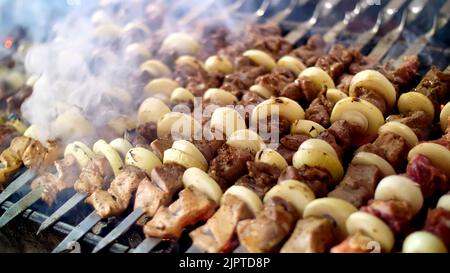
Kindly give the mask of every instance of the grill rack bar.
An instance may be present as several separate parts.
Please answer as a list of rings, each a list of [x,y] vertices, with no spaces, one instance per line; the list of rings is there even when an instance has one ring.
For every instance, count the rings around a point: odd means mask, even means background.
[[[48,217],[38,212],[29,208],[21,215],[25,218],[27,218],[35,222],[40,223],[44,222]],[[53,229],[64,234],[69,234],[75,227],[59,221],[54,225]],[[100,236],[96,235],[90,232],[84,236],[81,240],[92,245],[96,246],[103,238]],[[126,252],[131,249],[126,246],[120,244],[114,243],[108,250],[112,252],[122,253]],[[15,203],[9,202],[11,201],[6,201],[1,207],[6,210],[11,207]],[[444,5],[448,5],[450,1],[446,1]],[[360,3],[366,2],[368,1],[360,1]],[[447,53],[448,53],[448,50],[443,50]],[[394,43],[390,46],[392,46],[396,43]],[[445,19],[448,20],[448,17]],[[302,22],[297,23],[301,24]],[[133,249],[130,250],[133,251]]]

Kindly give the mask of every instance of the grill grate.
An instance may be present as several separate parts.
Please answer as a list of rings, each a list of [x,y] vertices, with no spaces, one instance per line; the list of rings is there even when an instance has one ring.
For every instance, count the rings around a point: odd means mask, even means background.
[[[280,24],[285,32],[286,39],[293,43],[303,43],[307,37],[314,33],[324,34],[325,39],[329,42],[336,40],[347,45],[355,45],[367,54],[365,48],[369,46],[377,49],[371,54],[381,61],[390,58],[400,48],[413,47],[405,41],[398,40],[403,33],[410,31],[410,26],[413,22],[423,12],[426,16],[431,8],[436,10],[435,5],[440,5],[440,12],[430,18],[435,24],[418,35],[422,38],[415,46],[422,46],[419,51],[425,52],[428,57],[420,61],[428,68],[432,63],[442,68],[449,64],[450,56],[450,51],[446,46],[450,37],[443,30],[448,22],[450,14],[450,1],[435,1],[431,4],[424,0],[416,0],[412,1],[404,0],[378,1],[371,0],[355,1],[332,0],[320,1],[297,0],[283,1],[262,0],[256,10],[249,11],[245,0],[230,1],[228,12],[233,12],[233,17],[243,17],[256,21],[273,21]],[[130,251],[141,252],[147,252],[156,249],[161,251],[161,247],[155,248],[156,246],[163,245],[163,251],[184,251],[190,247],[190,238],[185,234],[178,242],[161,242],[157,240],[148,240],[135,249],[131,246],[119,243],[115,243],[108,248],[109,252],[122,253]],[[6,211],[15,204],[11,201],[24,196],[24,185],[32,181],[32,176],[28,176],[23,182],[13,181],[7,190],[0,195],[1,208]],[[374,17],[373,27],[363,32],[353,32],[348,30],[363,13],[369,13],[364,18]],[[22,213],[22,217],[41,224],[48,219],[47,213],[28,208]],[[104,238],[89,231],[81,240],[85,243],[95,247]],[[58,232],[67,235],[74,229],[73,225],[68,224],[63,221],[58,221],[52,228]],[[187,22],[193,20],[208,9],[194,11],[184,18]],[[114,225],[109,224],[109,228],[117,226],[123,219],[117,219]],[[294,21],[295,18],[304,18],[301,22]],[[197,252],[198,250],[191,248],[187,252]],[[304,19],[306,12],[312,17]],[[349,2],[353,2],[353,7],[349,8]],[[333,17],[335,21],[331,23],[329,17]],[[392,21],[398,21],[392,28]],[[433,45],[428,45],[431,39]],[[377,42],[371,44],[372,39]],[[379,8],[375,5],[379,3]]]

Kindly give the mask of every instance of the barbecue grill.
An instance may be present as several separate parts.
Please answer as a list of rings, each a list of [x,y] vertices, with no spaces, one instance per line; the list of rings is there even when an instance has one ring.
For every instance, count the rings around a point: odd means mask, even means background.
[[[322,34],[326,42],[332,43],[337,42],[357,48],[365,54],[378,60],[382,63],[392,60],[400,60],[407,55],[418,55],[421,61],[421,72],[427,71],[432,64],[444,70],[450,63],[449,34],[450,0],[435,1],[417,0],[319,0],[233,0],[220,1],[221,7],[217,15],[218,1],[207,0],[198,5],[186,5],[191,1],[175,1],[184,11],[179,20],[180,25],[191,23],[201,17],[208,18],[208,16],[231,18],[237,22],[275,22],[282,28],[285,37],[289,42],[298,46],[303,44],[314,34]],[[58,199],[50,208],[42,201],[35,202],[39,192],[30,191],[30,183],[35,176],[34,171],[23,169],[14,178],[5,191],[0,193],[0,200],[2,219],[9,216],[13,220],[0,230],[4,237],[13,236],[9,240],[13,248],[28,243],[32,239],[40,246],[37,251],[50,251],[69,234],[76,235],[77,230],[93,226],[88,233],[72,237],[63,251],[70,252],[78,252],[91,251],[102,242],[103,251],[119,253],[132,252],[175,252],[180,253],[201,251],[192,246],[187,230],[178,241],[145,239],[140,226],[132,225],[130,229],[125,229],[114,236],[109,235],[109,240],[101,242],[113,229],[120,225],[125,217],[132,213],[130,209],[122,216],[100,221],[94,225],[89,219],[92,208],[82,203],[78,204],[75,210],[71,210],[38,236],[34,234],[39,226],[49,222],[48,217],[67,202],[75,204],[84,196],[76,196],[74,190],[68,190],[59,195]]]

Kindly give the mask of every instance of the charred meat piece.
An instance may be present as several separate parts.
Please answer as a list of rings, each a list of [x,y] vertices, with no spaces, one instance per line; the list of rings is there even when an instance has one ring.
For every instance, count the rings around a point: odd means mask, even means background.
[[[235,184],[236,185],[247,187],[253,191],[262,199],[267,191],[275,185],[280,174],[280,170],[276,167],[260,162],[256,162],[248,161],[247,166],[249,174],[242,177],[237,180]]]
[[[372,241],[373,243],[373,239],[365,235],[360,232],[356,232],[356,233],[350,236],[344,241],[338,245],[332,248],[330,252],[333,253],[370,253],[372,250],[370,246]]]
[[[332,110],[334,106],[334,104],[327,99],[323,94],[322,94],[317,97],[317,98],[313,100],[305,112],[305,118],[309,120],[313,121],[321,125],[325,128],[326,128],[330,127],[331,123],[330,118]]]
[[[375,106],[383,113],[387,112],[388,108],[388,106],[385,100],[380,94],[375,91],[362,87],[357,87],[355,90],[355,97],[356,97],[369,102]]]
[[[158,158],[163,159],[164,151],[171,148],[173,144],[173,140],[170,138],[159,138],[151,142],[150,146],[152,150],[158,157]]]
[[[432,102],[435,107],[435,112],[439,113],[440,108],[440,104],[448,101],[450,96],[449,92],[450,88],[450,73],[441,72],[438,68],[432,67],[430,71],[424,76],[422,80],[419,85],[413,90],[420,93],[428,97]]]
[[[159,207],[168,205],[172,201],[173,197],[183,186],[182,178],[185,168],[176,164],[163,164],[165,165],[158,166],[153,169],[151,175],[151,180],[145,178],[140,184],[137,190],[136,195],[134,209],[140,208],[143,209],[148,216],[154,216]]]
[[[277,60],[282,57],[289,54],[290,53],[292,49],[292,45],[286,40],[280,36],[276,35],[272,36],[269,36],[262,39],[257,39],[253,47],[255,49],[257,49],[265,52],[272,56],[275,60]]]
[[[49,173],[45,173],[39,177],[34,180],[31,185],[32,189],[38,188],[42,188],[43,190],[41,198],[44,201],[50,206],[56,199],[57,194],[67,189],[72,187],[77,179],[80,173],[80,168],[78,163],[74,156],[68,155],[67,157],[61,160],[56,161],[55,164],[57,171],[57,175]]]
[[[95,191],[87,198],[86,202],[92,205],[95,209],[98,215],[104,218],[106,218],[119,215],[125,211],[129,205],[132,195],[138,187],[140,182],[146,177],[145,173],[136,167],[128,166],[112,181],[108,191],[100,190]]]
[[[348,168],[344,178],[340,183],[333,191],[328,194],[328,196],[345,200],[352,204],[356,207],[359,208],[374,196],[375,190],[378,183],[382,178],[383,176],[379,169],[377,167],[368,165],[357,165],[351,164]]]
[[[222,204],[215,214],[208,220],[206,224],[196,229],[190,233],[190,237],[192,238],[193,244],[210,253],[227,252],[231,250],[230,248],[232,243],[233,237],[236,231],[236,227],[239,222],[246,219],[252,218],[253,214],[245,203],[238,198],[232,195],[225,195]]]
[[[352,62],[354,58],[355,52],[356,50],[349,49],[345,48],[342,44],[337,44],[332,47],[327,55],[320,57],[317,61],[315,66],[322,68],[325,71],[335,80],[339,79],[342,74],[346,71],[348,67]]]
[[[323,217],[309,217],[305,219],[299,220],[291,236],[281,249],[281,253],[324,253],[333,246],[335,235],[334,223],[330,219]]]
[[[147,122],[149,123],[145,123],[138,126],[137,131],[140,137],[141,136],[146,142],[146,144],[150,143],[155,140],[158,136],[157,135],[157,124],[153,122]]]
[[[255,219],[249,219],[241,221],[238,225],[237,228],[238,237],[241,244],[244,247],[249,251],[255,253],[264,253],[276,251],[285,238],[293,229],[298,218],[298,214],[292,205],[279,198],[273,198],[265,203],[263,211],[260,212]]]
[[[320,57],[326,54],[325,50],[326,46],[326,44],[322,37],[319,35],[313,35],[307,42],[307,44],[293,50],[290,54],[291,55],[296,57],[302,60],[305,65],[309,67],[315,65],[319,57]]]
[[[406,157],[410,149],[406,141],[402,137],[392,133],[388,132],[382,134],[376,139],[374,143],[367,144],[360,147],[357,152],[362,151],[376,154],[387,160],[396,170],[401,170],[405,164]]]
[[[391,200],[386,201],[380,200],[375,200],[370,202],[368,206],[361,208],[361,211],[369,213],[379,218],[385,222],[390,228],[395,235],[405,235],[408,231],[408,226],[414,215],[409,204],[405,201]]]
[[[398,68],[394,70],[391,74],[390,80],[396,84],[400,86],[407,86],[411,84],[418,75],[419,63],[418,57],[416,56],[407,56],[404,60],[402,64]]]
[[[433,166],[432,162],[426,157],[422,155],[418,155],[413,158],[409,161],[407,168],[407,174],[409,178],[410,178],[419,184],[424,198],[430,198],[434,193],[440,194],[444,193],[450,190],[450,179],[443,170],[441,170]]]
[[[187,64],[176,65],[176,67],[174,74],[174,79],[178,82],[180,86],[186,87],[188,89],[196,96],[202,96],[207,89],[219,87],[222,83],[223,79],[221,75],[214,73],[210,74],[199,65],[195,67],[191,65]]]
[[[325,197],[326,195],[334,185],[333,180],[331,174],[327,170],[316,167],[304,166],[297,170],[300,178],[299,181],[303,182],[308,185],[308,186],[315,194],[317,198],[321,197]]]
[[[428,139],[433,121],[429,115],[422,111],[416,111],[405,114],[399,115],[392,115],[388,117],[387,121],[396,121],[401,123],[407,126],[412,129],[419,139],[420,140],[424,140]]]
[[[180,192],[178,200],[173,203],[168,207],[160,207],[152,220],[147,223],[144,228],[144,232],[147,237],[153,237],[169,239],[175,239],[179,238],[186,227],[210,218],[215,211],[218,205],[216,202],[210,199],[203,193],[193,187],[189,187]]]
[[[434,234],[440,238],[449,249],[450,245],[450,211],[445,210],[441,208],[437,208],[429,211],[427,217],[424,229],[425,230]]]
[[[221,88],[228,91],[234,95],[238,98],[241,98],[244,93],[248,91],[258,77],[269,72],[266,68],[259,66],[245,66],[238,71],[231,74],[226,75]]]
[[[275,68],[271,73],[261,76],[257,78],[255,83],[261,85],[274,94],[274,96],[278,96],[283,89],[290,83],[294,81],[296,77],[294,73],[284,68]]]
[[[199,150],[203,155],[207,161],[208,162],[210,162],[216,157],[219,150],[223,145],[226,142],[222,140],[211,139],[213,140],[207,140],[203,139],[201,140],[193,140],[193,142],[192,142]]]
[[[219,151],[217,157],[212,160],[210,165],[209,174],[212,178],[218,182],[222,189],[225,189],[239,178],[247,173],[247,169],[246,162],[253,160],[253,155],[248,151],[239,149],[229,146],[223,146]]]
[[[98,190],[104,189],[108,185],[111,178],[114,177],[113,172],[107,159],[103,157],[96,157],[87,163],[87,165],[83,168],[79,177],[74,186],[75,190],[79,192],[84,192],[90,194]]]
[[[294,135],[290,134],[290,135],[285,136],[280,140],[280,144],[277,149],[277,153],[278,151],[285,159],[289,165],[292,165],[292,161],[294,153],[297,152],[298,149],[302,143],[309,139],[310,139],[310,137],[305,135],[300,134]]]

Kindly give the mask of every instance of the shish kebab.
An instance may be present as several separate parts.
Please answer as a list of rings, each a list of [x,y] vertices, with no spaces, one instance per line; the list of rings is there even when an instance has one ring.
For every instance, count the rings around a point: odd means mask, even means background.
[[[149,83],[149,85],[150,85],[150,84]]]
[[[114,232],[114,234],[113,232],[114,236],[109,236],[107,237],[111,237],[113,238],[119,235],[121,233],[119,232]],[[127,227],[127,225],[120,225],[120,229],[119,227],[118,230],[126,229]],[[101,244],[103,248],[104,245],[105,244]],[[107,239],[110,240],[110,238]],[[124,224],[123,222],[122,224]]]

